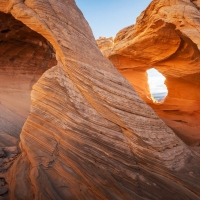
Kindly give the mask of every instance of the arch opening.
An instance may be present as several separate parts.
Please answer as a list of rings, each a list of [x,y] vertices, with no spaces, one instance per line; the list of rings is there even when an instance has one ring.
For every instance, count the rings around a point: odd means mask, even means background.
[[[153,68],[149,70],[147,70],[148,77],[148,81],[150,92],[152,96],[155,103],[160,103],[164,102],[165,99],[168,93],[168,90],[164,82],[165,82],[166,78],[159,72],[155,69]]]
[[[46,70],[56,65],[55,51],[49,42],[42,36],[29,28],[21,22],[15,19],[11,14],[7,14],[0,12],[0,146],[10,146],[18,144],[19,135],[26,120],[29,114],[31,101],[30,95],[32,87]]]

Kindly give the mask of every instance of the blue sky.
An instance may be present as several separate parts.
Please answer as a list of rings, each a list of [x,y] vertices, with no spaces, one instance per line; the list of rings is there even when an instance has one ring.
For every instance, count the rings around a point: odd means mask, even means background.
[[[154,69],[152,69],[147,71],[148,75],[148,82],[150,87],[150,91],[152,94],[163,93],[167,93],[168,91],[165,85],[164,86],[165,78],[161,73],[160,73],[156,70]]]
[[[143,10],[145,10],[151,1],[152,0],[143,0],[137,1],[139,0],[75,0],[77,5],[83,13],[91,28],[93,32],[95,38],[97,39],[101,36],[110,37],[114,37],[122,29],[130,25],[135,24],[137,18]],[[149,82],[151,93],[156,94],[156,93],[167,92],[167,90],[164,84],[165,77],[164,77],[154,69],[148,71]]]
[[[152,0],[139,0],[141,1],[135,0],[75,0],[77,5],[83,13],[85,17],[93,31],[93,33],[96,39],[97,39],[101,36],[110,37],[115,37],[116,33],[125,27],[131,25],[135,23],[136,19],[144,9],[148,6],[151,1]]]

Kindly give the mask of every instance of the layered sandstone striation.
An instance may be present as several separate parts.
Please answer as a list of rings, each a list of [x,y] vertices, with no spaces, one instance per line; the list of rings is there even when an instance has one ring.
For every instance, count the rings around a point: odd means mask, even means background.
[[[127,79],[131,83],[142,99],[146,101],[175,133],[186,143],[190,145],[196,145],[200,144],[200,96],[199,94],[200,86],[199,82],[200,78],[200,38],[199,34],[200,28],[200,13],[199,9],[200,1],[180,0],[169,1],[161,0],[154,0],[142,14],[138,17],[135,25],[126,28],[119,32],[114,40],[114,46],[105,55]],[[155,68],[166,77],[165,83],[168,90],[168,95],[162,104],[157,104],[150,94],[147,82],[147,76],[146,69]]]
[[[200,155],[186,146],[174,133],[135,92],[130,84],[100,52],[90,29],[81,12],[73,0],[29,0],[23,1],[19,0],[13,1],[3,0],[0,5],[0,12],[8,13],[47,40],[55,50],[57,64],[44,72],[40,79],[34,84],[31,94],[31,104],[30,113],[23,127],[20,137],[21,154],[16,150],[10,158],[6,153],[6,148],[2,149],[2,155],[13,166],[8,170],[3,164],[1,173],[2,181],[0,189],[2,195],[12,200],[20,199],[39,200],[52,199],[56,200],[63,199],[94,199],[98,200],[123,199],[129,200],[136,199],[140,200],[153,199],[200,199],[200,188],[199,184],[200,170]],[[15,158],[14,162],[11,158]]]
[[[16,20],[11,14],[6,14],[1,12],[0,15],[0,146],[8,146],[17,145],[20,133],[23,125],[30,111],[30,94],[33,84],[37,82],[37,81],[44,72],[56,64],[55,54],[51,45],[46,39],[39,34],[33,31],[20,21]]]

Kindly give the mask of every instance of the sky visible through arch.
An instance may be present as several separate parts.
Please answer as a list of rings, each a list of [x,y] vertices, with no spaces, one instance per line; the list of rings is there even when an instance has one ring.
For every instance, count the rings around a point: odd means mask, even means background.
[[[130,25],[135,24],[136,18],[140,15],[142,11],[146,9],[149,4],[150,4],[151,0],[139,0],[141,1],[135,0],[75,0],[76,4],[83,13],[84,16],[88,22],[93,32],[95,38],[97,39],[102,36],[107,37],[114,37],[122,29]],[[148,72],[149,81],[151,89],[151,93],[157,95],[163,93],[167,93],[166,87],[163,83],[165,78],[160,74],[155,71],[157,70],[152,70]]]

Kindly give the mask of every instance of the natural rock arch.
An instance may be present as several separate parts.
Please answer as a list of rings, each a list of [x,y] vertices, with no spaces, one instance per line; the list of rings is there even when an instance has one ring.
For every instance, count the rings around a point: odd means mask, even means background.
[[[46,70],[56,65],[55,53],[49,42],[43,37],[29,28],[21,22],[17,20],[10,14],[6,14],[1,12],[0,17],[1,24],[0,31],[0,103],[0,146],[10,146],[17,145],[19,137],[22,127],[30,112],[30,108],[31,102],[30,95],[32,87]]]
[[[138,17],[135,25],[122,29],[115,37],[113,45],[107,49],[103,49],[103,53],[130,82],[143,100],[150,105],[165,122],[168,126],[172,128],[181,139],[188,145],[198,145],[200,142],[200,127],[199,102],[200,98],[199,94],[200,54],[199,46],[200,42],[199,31],[200,24],[199,22],[200,14],[198,5],[198,1],[193,1],[187,0],[183,1],[179,0],[171,1],[159,0],[154,0],[142,14]],[[154,104],[150,98],[145,71],[151,68],[155,68],[166,77],[166,85],[168,89],[168,95],[165,99],[164,103],[159,105]]]
[[[0,5],[0,11],[9,13],[48,40],[52,45],[56,53],[57,65],[46,71],[34,86],[31,95],[31,110],[20,136],[21,153],[14,162],[10,170],[0,174],[5,176],[8,184],[10,199],[100,199],[159,199],[199,199],[199,158],[158,118],[154,111],[141,100],[128,82],[100,52],[90,29],[82,14],[73,0],[20,0],[12,1],[4,0]]]

